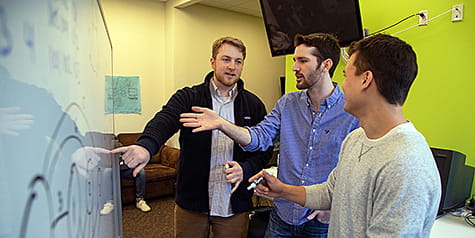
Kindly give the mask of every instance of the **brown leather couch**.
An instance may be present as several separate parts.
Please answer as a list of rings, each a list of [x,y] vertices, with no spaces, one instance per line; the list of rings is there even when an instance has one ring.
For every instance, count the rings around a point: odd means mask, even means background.
[[[146,181],[145,200],[153,199],[161,196],[174,195],[175,191],[176,175],[177,163],[179,158],[180,150],[166,145],[163,145],[160,149],[151,159],[148,164],[144,167],[146,176]],[[121,179],[121,196],[123,204],[135,202],[135,180]],[[118,140],[120,144],[125,146],[134,144],[140,135],[142,133],[122,133],[118,135]]]

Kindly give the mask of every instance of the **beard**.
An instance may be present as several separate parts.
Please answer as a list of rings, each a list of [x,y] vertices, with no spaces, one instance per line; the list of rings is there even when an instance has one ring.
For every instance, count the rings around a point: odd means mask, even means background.
[[[297,89],[301,90],[303,89],[307,89],[316,84],[322,79],[323,75],[322,76],[323,72],[318,68],[313,71],[307,76],[304,76],[306,75],[300,73],[296,74],[296,77],[301,77],[301,79],[296,85]]]
[[[240,76],[241,75],[236,75],[238,74],[230,75],[233,73],[226,73],[225,72],[224,77],[221,75],[215,74],[215,79],[221,84],[227,87],[231,87],[239,80]],[[225,76],[234,76],[232,77],[234,78],[230,79]]]

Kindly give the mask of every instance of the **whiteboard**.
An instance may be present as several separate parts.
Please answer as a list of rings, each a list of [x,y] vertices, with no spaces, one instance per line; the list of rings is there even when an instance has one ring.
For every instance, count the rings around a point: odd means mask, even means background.
[[[107,152],[115,146],[113,114],[104,114],[104,98],[108,96],[104,86],[105,77],[112,74],[112,48],[103,17],[99,1],[93,0],[0,0],[0,167],[4,169],[0,176],[0,237],[122,237],[119,180],[117,161]]]

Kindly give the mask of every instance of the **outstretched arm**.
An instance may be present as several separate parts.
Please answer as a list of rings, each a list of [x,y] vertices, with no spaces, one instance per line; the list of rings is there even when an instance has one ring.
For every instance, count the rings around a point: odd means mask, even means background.
[[[244,127],[240,127],[235,125],[219,116],[217,113],[210,109],[201,107],[192,107],[192,110],[197,113],[182,113],[180,116],[180,122],[186,127],[196,127],[191,131],[198,132],[216,129],[220,130],[237,143],[244,146],[248,145],[251,141],[251,137],[248,129]]]

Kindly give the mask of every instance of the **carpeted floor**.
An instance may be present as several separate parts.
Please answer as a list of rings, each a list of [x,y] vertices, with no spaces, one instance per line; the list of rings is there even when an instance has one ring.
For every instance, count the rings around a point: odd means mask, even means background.
[[[152,210],[147,213],[142,212],[135,207],[135,204],[128,204],[124,205],[122,210],[123,232],[123,238],[173,238],[173,230],[174,208],[175,204],[174,200],[174,196],[167,196],[169,197],[164,197],[154,200],[148,200],[147,203],[151,206]],[[248,237],[262,237],[268,218],[268,214],[261,214],[267,216],[261,217],[255,221],[255,226],[250,225],[250,232],[251,230],[253,235]],[[260,204],[261,206],[272,206],[272,202],[266,199],[260,199]],[[254,198],[254,203],[259,201]],[[265,207],[264,207],[263,210],[269,210]],[[264,221],[258,221],[262,219]]]
[[[169,238],[173,237],[173,227],[174,205],[175,205],[173,195],[168,197],[164,197],[154,200],[146,201],[151,206],[152,210],[147,213],[142,212],[135,207],[135,204],[128,204],[124,205],[122,210],[123,230],[123,238]]]

